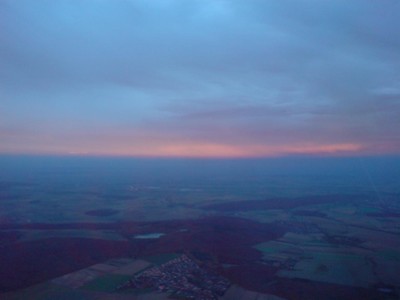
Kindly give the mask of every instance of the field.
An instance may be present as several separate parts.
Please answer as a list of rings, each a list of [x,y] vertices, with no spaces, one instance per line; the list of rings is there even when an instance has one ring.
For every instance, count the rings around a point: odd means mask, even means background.
[[[59,299],[86,299],[88,293],[101,293],[104,298],[128,299],[125,293],[114,295],[114,287],[134,274],[151,266],[162,264],[183,253],[191,254],[202,265],[230,281],[232,287],[222,299],[234,299],[233,294],[240,294],[245,299],[262,299],[268,295],[290,300],[313,299],[398,299],[400,294],[400,213],[398,177],[390,177],[377,188],[385,191],[376,196],[376,189],[362,184],[359,176],[348,178],[321,176],[299,177],[262,175],[263,169],[252,166],[256,171],[242,175],[214,173],[212,179],[200,176],[194,168],[187,177],[169,177],[162,173],[155,179],[125,176],[109,181],[92,173],[70,176],[69,181],[56,173],[32,183],[8,180],[0,182],[0,287],[1,299],[26,299],[27,289],[37,295],[38,299],[47,299],[43,292]],[[153,299],[165,297],[147,290],[129,296]]]

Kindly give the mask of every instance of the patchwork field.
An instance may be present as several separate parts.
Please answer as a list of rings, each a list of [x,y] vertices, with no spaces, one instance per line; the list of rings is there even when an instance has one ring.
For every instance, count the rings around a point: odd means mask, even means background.
[[[352,195],[325,194],[297,197],[277,197],[273,191],[258,190],[259,195],[269,194],[274,197],[246,199],[246,191],[226,193],[224,185],[208,192],[203,189],[151,186],[129,186],[120,192],[95,189],[81,193],[40,193],[32,193],[29,186],[15,186],[2,194],[0,217],[0,279],[1,299],[25,299],[29,293],[37,294],[37,299],[146,299],[165,299],[169,295],[156,293],[152,290],[135,291],[128,295],[124,292],[115,294],[114,288],[144,269],[165,263],[176,258],[176,253],[189,253],[203,264],[228,280],[232,284],[222,299],[262,299],[330,299],[367,299],[398,299],[400,294],[400,226],[397,214],[400,210],[395,202],[374,202],[366,194]],[[20,205],[12,205],[11,197],[21,197]],[[296,195],[296,186],[286,195]]]

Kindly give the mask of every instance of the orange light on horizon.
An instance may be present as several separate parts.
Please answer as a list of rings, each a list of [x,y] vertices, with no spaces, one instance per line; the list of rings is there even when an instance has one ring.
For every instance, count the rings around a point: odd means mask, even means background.
[[[47,154],[56,154],[86,156],[125,156],[138,157],[193,158],[245,158],[268,157],[274,157],[290,155],[336,155],[355,154],[363,152],[364,148],[362,145],[353,143],[325,144],[320,145],[316,144],[280,145],[233,145],[210,143],[182,143],[172,144],[160,144],[132,146],[105,145],[104,147],[96,147],[96,151],[89,148],[83,149],[69,149],[65,151]]]
[[[135,157],[208,158],[245,158],[272,157],[296,155],[338,156],[349,155],[375,155],[395,153],[393,149],[385,147],[377,149],[373,147],[359,143],[340,143],[296,142],[284,144],[276,144],[260,143],[244,144],[224,142],[215,142],[184,139],[180,137],[174,137],[160,136],[148,134],[140,134],[129,137],[122,135],[105,135],[101,139],[91,137],[87,138],[72,138],[61,141],[38,140],[38,143],[31,143],[29,146],[22,149],[12,149],[12,147],[0,149],[0,153],[19,154],[50,155],[85,156],[120,156]]]

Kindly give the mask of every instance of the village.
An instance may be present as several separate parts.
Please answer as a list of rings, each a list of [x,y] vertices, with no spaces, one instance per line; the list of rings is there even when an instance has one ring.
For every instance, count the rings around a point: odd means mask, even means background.
[[[154,266],[134,276],[133,278],[117,287],[117,291],[128,289],[153,289],[162,292],[167,292],[180,298],[205,300],[212,299],[217,299],[222,296],[231,285],[227,279],[207,271],[202,268],[185,254],[179,257],[169,261],[159,266]]]

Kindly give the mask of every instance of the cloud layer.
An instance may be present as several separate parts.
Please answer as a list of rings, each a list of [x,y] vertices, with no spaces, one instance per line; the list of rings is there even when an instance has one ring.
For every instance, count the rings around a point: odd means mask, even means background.
[[[365,0],[348,1],[224,0],[120,0],[53,1],[49,0],[2,0],[0,6],[0,153],[80,153],[110,155],[167,156],[260,156],[303,154],[400,154],[400,34],[400,2],[392,0],[379,1]]]

